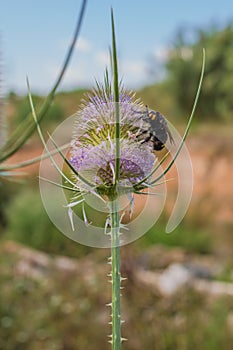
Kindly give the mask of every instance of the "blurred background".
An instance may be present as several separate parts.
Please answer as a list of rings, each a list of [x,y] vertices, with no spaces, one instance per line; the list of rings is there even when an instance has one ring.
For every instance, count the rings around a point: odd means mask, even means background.
[[[187,142],[192,159],[195,180],[192,200],[186,217],[174,232],[166,234],[165,229],[176,195],[176,185],[169,182],[167,203],[162,215],[154,226],[139,240],[122,248],[122,275],[127,278],[122,294],[123,336],[129,339],[122,347],[127,350],[147,349],[164,350],[176,349],[229,350],[233,348],[233,190],[232,182],[233,164],[233,95],[233,6],[231,1],[200,1],[190,2],[179,0],[173,3],[148,1],[140,2],[99,1],[91,0],[88,5],[76,51],[54,102],[42,123],[42,129],[51,131],[67,117],[75,113],[85,92],[95,84],[95,78],[101,81],[106,67],[109,63],[108,50],[111,38],[110,25],[110,5],[114,7],[120,68],[120,73],[127,88],[134,89],[144,103],[164,114],[182,134],[191,110],[201,69],[202,47],[206,49],[206,66],[204,82],[196,114]],[[75,350],[87,350],[108,349],[107,336],[109,332],[110,310],[104,305],[110,301],[110,285],[107,281],[109,250],[86,247],[72,241],[56,230],[43,208],[38,187],[38,164],[22,169],[27,174],[14,181],[0,181],[0,350]],[[26,91],[25,76],[29,76],[36,105],[40,105],[55,80],[74,29],[80,1],[44,1],[0,1],[0,69],[1,99],[0,130],[1,145],[30,110]],[[43,152],[40,141],[35,134],[21,150],[10,159],[10,163],[31,158]],[[168,178],[177,174],[173,169]],[[137,201],[135,210],[141,210]]]

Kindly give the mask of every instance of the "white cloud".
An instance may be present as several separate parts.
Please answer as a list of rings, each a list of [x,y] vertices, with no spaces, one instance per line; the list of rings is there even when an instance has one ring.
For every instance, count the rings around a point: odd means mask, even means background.
[[[80,36],[77,41],[76,45],[76,49],[80,52],[84,53],[88,53],[92,51],[92,46],[93,48],[92,42],[87,39],[81,36]],[[70,44],[70,41],[68,40],[60,40],[59,44],[58,42],[59,49],[63,51],[67,49],[67,48]]]
[[[162,63],[166,62],[167,58],[168,59],[171,52],[171,48],[167,47],[158,47],[154,49],[152,55],[153,53],[153,57],[159,62]]]
[[[146,64],[147,63],[142,60],[124,59],[119,59],[118,63],[119,67],[119,78],[123,78],[123,82],[131,87],[137,87],[141,86],[145,83],[146,79]],[[110,60],[109,53],[110,52],[102,50],[104,51],[98,51],[95,56],[95,61],[101,65],[101,69],[105,68],[106,66],[110,68]],[[98,69],[99,70],[97,66],[96,69]]]
[[[107,50],[105,51],[97,51],[96,54],[88,55],[74,56],[66,72],[60,87],[61,90],[67,90],[79,87],[91,87],[95,85],[95,80],[102,82],[106,66],[110,67],[109,60],[109,54]],[[146,68],[146,63],[142,59],[133,60],[135,59],[119,59],[119,78],[122,78],[125,86],[131,88],[139,88],[146,83],[148,78]],[[57,77],[61,67],[59,62],[52,61],[47,61],[47,65],[43,67],[43,71],[38,72],[37,70],[35,74],[30,74],[31,85],[34,91],[45,93],[49,90],[52,84]]]
[[[123,60],[121,63],[122,70],[126,73],[125,74],[131,75],[135,76],[145,74],[146,67],[145,66],[145,62],[140,60]]]
[[[90,41],[83,37],[79,37],[77,42],[76,47],[79,51],[85,53],[89,53],[92,49],[92,45]]]
[[[95,56],[96,61],[101,64],[101,65],[105,67],[110,65],[110,61],[109,52],[105,50],[101,50],[103,51],[98,51]]]
[[[126,76],[128,76],[135,77],[137,80],[137,77],[145,74],[146,69],[146,65],[144,61],[140,60],[122,59],[124,60],[119,59],[120,73],[122,73]],[[101,66],[106,67],[106,66],[110,67],[110,60],[109,53],[110,52],[102,50],[104,51],[98,51],[95,56],[95,59],[97,63],[101,64]]]
[[[73,60],[67,70],[65,74],[61,84],[60,89],[72,89],[78,87],[85,87],[90,86],[93,80],[93,71],[89,66],[85,59],[82,59],[78,60]],[[47,67],[47,69],[46,80],[52,82],[56,80],[59,70],[60,72],[60,68],[59,64],[54,64],[50,63]]]
[[[123,80],[125,84],[132,88],[137,88],[143,85],[147,79],[146,74],[146,62],[142,60],[125,59],[121,61],[120,62],[120,72],[123,76]]]

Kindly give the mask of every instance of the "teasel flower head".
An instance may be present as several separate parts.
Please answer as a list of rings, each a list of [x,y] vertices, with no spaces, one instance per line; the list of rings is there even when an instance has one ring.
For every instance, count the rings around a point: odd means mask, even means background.
[[[80,109],[76,114],[76,121],[71,146],[71,153],[70,162],[77,172],[94,185],[96,193],[102,196],[111,198],[116,191],[115,180],[116,147],[115,136],[116,123],[115,112],[116,108],[114,100],[111,86],[107,78],[104,85],[97,84],[97,88],[87,95],[83,101]],[[134,192],[136,184],[141,181],[150,174],[156,159],[150,143],[142,143],[139,136],[143,127],[143,123],[142,114],[145,113],[145,108],[140,100],[136,99],[134,94],[120,87],[119,94],[120,136],[119,142],[120,148],[119,167],[119,177],[117,189],[117,195]],[[74,175],[76,184],[82,190],[88,190],[88,186],[78,177]]]

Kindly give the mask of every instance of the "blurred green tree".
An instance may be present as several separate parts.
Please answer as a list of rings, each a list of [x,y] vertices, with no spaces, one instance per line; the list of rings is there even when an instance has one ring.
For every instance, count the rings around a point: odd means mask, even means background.
[[[22,98],[13,97],[10,102],[14,103],[17,110],[14,116],[14,121],[16,125],[24,120],[25,116],[29,114],[31,110],[30,111],[30,106],[27,95],[26,97]],[[65,116],[63,109],[58,102],[53,102],[50,107],[46,114],[48,122],[60,122],[64,120]],[[33,95],[33,99],[37,105],[42,105],[42,98],[39,96]]]
[[[168,56],[167,65],[169,85],[176,100],[178,108],[181,114],[189,114],[192,105],[200,72],[200,65],[203,47],[206,51],[206,61],[205,76],[200,99],[198,105],[198,112],[205,120],[224,121],[232,120],[233,96],[232,98],[233,82],[233,22],[221,29],[215,25],[206,29],[195,29],[190,31],[184,28],[179,30],[175,37],[173,47],[170,51]]]

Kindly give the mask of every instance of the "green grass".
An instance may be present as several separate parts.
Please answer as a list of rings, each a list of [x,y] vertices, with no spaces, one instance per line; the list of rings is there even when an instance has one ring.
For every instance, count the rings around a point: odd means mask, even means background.
[[[212,246],[212,241],[211,236],[208,232],[208,229],[200,228],[199,227],[195,228],[190,224],[186,223],[182,223],[172,232],[168,234],[165,231],[166,222],[162,218],[159,224],[154,225],[140,240],[138,244],[142,246],[142,247],[146,247],[157,244],[162,244],[166,246],[173,247],[181,247],[189,251],[202,254],[206,254],[211,252]]]
[[[5,209],[5,218],[7,226],[3,235],[2,234],[2,239],[7,240],[13,240],[29,246],[49,253],[66,255],[79,257],[85,255],[91,251],[91,248],[79,244],[71,240],[59,231],[56,228],[50,220],[43,206],[39,191],[39,190],[30,185],[27,190],[23,190],[16,195]]]

